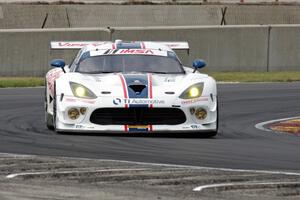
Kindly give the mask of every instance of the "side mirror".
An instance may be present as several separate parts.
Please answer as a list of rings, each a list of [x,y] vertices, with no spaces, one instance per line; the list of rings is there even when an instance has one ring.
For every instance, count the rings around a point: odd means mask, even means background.
[[[200,59],[197,59],[193,61],[193,64],[194,72],[197,70],[206,66],[206,62],[204,60]]]
[[[61,59],[55,59],[51,61],[50,65],[53,67],[57,68],[61,68],[64,72],[65,74],[64,66],[65,68],[65,61]]]

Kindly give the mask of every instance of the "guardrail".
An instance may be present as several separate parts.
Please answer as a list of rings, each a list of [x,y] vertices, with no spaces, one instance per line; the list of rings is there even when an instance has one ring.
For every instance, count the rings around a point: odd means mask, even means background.
[[[188,55],[184,52],[178,52],[184,64],[190,66],[192,62],[195,58],[202,58],[206,60],[208,64],[207,70],[214,71],[291,71],[300,70],[300,56],[299,52],[300,46],[300,25],[277,25],[265,26],[216,26],[154,27],[144,28],[136,27],[128,28],[116,27],[108,29],[106,28],[88,28],[66,29],[24,29],[0,30],[0,76],[43,76],[49,68],[49,62],[54,58],[64,58],[68,63],[75,55],[77,51],[63,50],[50,50],[49,45],[50,41],[55,40],[113,40],[117,39],[130,40],[151,40],[188,41],[190,45],[190,54]]]

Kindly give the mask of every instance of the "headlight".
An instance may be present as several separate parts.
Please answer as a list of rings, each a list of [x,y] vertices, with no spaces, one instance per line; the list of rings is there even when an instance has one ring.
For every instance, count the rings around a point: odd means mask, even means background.
[[[202,94],[204,83],[198,83],[196,84],[195,84],[186,89],[179,97],[180,98],[184,99],[188,99],[197,98],[201,96]]]
[[[72,90],[74,96],[81,98],[93,99],[98,97],[90,90],[84,86],[80,84],[72,82],[70,82],[70,86]]]

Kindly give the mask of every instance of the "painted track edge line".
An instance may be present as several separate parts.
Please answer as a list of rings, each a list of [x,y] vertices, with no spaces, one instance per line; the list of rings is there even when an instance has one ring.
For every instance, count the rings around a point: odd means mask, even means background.
[[[241,169],[224,168],[210,167],[205,167],[189,165],[166,164],[160,163],[143,162],[131,161],[122,160],[104,159],[81,158],[79,157],[70,157],[50,156],[44,156],[51,158],[51,157],[55,158],[68,159],[77,159],[90,160],[94,160],[106,162],[115,162],[132,164],[141,165],[159,166],[164,167],[188,168],[190,169],[215,170],[219,171],[236,172],[260,173],[265,174],[278,174],[294,176],[300,176],[300,172],[282,171],[276,170],[261,170]],[[35,157],[42,156],[44,155],[32,155],[16,154],[4,153],[0,153],[0,157],[2,155],[11,155],[17,157],[19,156],[24,158],[25,157],[31,157],[29,156]]]
[[[234,186],[232,187],[239,186],[248,186],[265,185],[285,185],[296,184],[300,184],[300,182],[246,182],[242,183],[228,183],[212,184],[199,186],[193,189],[194,192],[201,192],[203,190],[212,188],[216,188],[230,186]]]
[[[135,168],[131,169],[115,169],[103,170],[99,170],[81,171],[77,170],[71,171],[59,171],[53,172],[49,171],[43,172],[36,172],[20,173],[16,173],[7,175],[6,178],[9,179],[15,178],[19,176],[24,176],[37,175],[58,174],[62,174],[83,173],[92,173],[109,172],[126,171],[138,171],[149,170],[146,168]]]
[[[276,122],[288,120],[300,118],[300,116],[296,116],[296,117],[283,118],[279,119],[271,120],[263,122],[257,123],[255,126],[255,128],[259,129],[259,130],[271,132],[276,132],[274,131],[273,131],[264,127],[266,124],[274,123]]]

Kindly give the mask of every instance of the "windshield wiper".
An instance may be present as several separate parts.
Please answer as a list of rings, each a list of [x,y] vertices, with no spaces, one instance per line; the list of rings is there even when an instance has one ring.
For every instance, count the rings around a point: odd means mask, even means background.
[[[183,74],[183,72],[164,72],[156,71],[158,72],[150,71],[142,71],[140,72],[147,73],[160,74]]]
[[[99,73],[119,73],[123,71],[98,71],[100,72],[96,72]]]
[[[139,71],[142,73],[148,73],[161,74],[168,74],[170,72],[161,72],[147,71]]]

